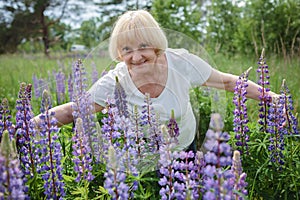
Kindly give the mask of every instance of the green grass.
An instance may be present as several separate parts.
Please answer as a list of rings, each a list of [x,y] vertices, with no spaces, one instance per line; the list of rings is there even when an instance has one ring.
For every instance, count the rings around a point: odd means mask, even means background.
[[[266,62],[269,67],[270,83],[270,89],[276,93],[280,93],[281,85],[283,79],[286,79],[286,83],[291,92],[294,102],[294,107],[296,112],[299,113],[300,111],[300,95],[299,91],[300,83],[300,59],[295,58],[288,61],[282,59],[281,57],[273,56],[268,57],[266,54]],[[247,56],[238,55],[229,58],[219,54],[212,56],[212,58],[216,64],[216,68],[224,72],[229,72],[238,75],[245,71],[250,67],[253,67],[249,75],[249,80],[252,80],[253,82],[257,82],[258,78],[256,73],[257,65],[258,58],[252,57],[254,58],[245,57]],[[257,101],[251,100],[250,99],[249,104],[256,104],[257,106]]]
[[[39,78],[49,79],[49,81],[54,81],[52,73],[53,70],[57,71],[62,70],[67,74],[71,72],[72,64],[79,56],[67,54],[52,54],[52,58],[48,58],[41,54],[27,55],[17,54],[12,55],[0,55],[0,69],[1,73],[0,80],[0,97],[1,99],[5,97],[9,99],[11,105],[14,105],[14,102],[18,94],[19,86],[21,82],[32,83],[32,77],[35,73]],[[300,63],[299,59],[295,59],[286,61],[279,57],[273,56],[269,57],[266,53],[266,60],[270,70],[270,87],[274,92],[279,93],[281,85],[283,79],[285,79],[293,97],[295,110],[299,113],[300,111],[300,95],[299,91],[300,81]],[[249,79],[255,82],[257,81],[256,72],[258,58],[253,57],[251,58],[245,56],[237,55],[234,57],[228,57],[218,54],[210,54],[212,60],[215,64],[216,68],[224,72],[228,72],[239,75],[251,66],[253,67],[252,71],[250,72]],[[100,73],[111,64],[107,55],[99,56],[95,50],[89,57],[83,60],[85,66],[88,74],[92,74],[92,65],[96,65],[99,73]],[[249,104],[257,105],[257,102],[250,100]]]

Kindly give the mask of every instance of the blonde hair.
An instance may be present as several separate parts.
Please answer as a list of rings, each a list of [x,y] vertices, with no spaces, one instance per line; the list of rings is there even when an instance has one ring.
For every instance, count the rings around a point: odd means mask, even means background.
[[[109,51],[110,55],[113,60],[120,60],[120,50],[121,46],[126,42],[131,42],[135,40],[145,43],[149,45],[154,48],[157,54],[161,54],[167,48],[168,44],[165,34],[157,22],[150,13],[144,10],[137,10],[135,11],[128,11],[119,17],[117,21],[114,26],[110,39],[109,44]]]

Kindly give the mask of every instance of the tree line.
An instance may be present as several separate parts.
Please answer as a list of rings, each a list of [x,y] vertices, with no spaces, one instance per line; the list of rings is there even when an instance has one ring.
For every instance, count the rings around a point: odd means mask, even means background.
[[[68,24],[64,23],[62,19],[74,20],[90,10],[85,9],[85,1],[81,0],[76,1],[66,0],[3,0],[0,12],[0,54],[13,53],[20,51],[24,51],[33,53],[43,51],[45,55],[50,56],[50,51],[69,50],[71,43],[79,43],[91,48],[108,38],[114,23],[118,16],[127,10],[136,9],[145,9],[151,12],[163,27],[183,33],[200,43],[209,51],[225,53],[232,56],[237,53],[258,55],[263,47],[268,51],[286,57],[300,57],[300,11],[300,0],[238,0],[234,1],[228,0],[150,0],[143,1],[135,0],[109,0],[102,3],[90,1],[98,9],[99,15],[82,22],[79,28],[75,29]]]

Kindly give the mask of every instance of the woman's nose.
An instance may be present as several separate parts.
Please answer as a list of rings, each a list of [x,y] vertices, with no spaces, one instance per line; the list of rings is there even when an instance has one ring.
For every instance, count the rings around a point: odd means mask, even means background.
[[[134,50],[132,55],[132,59],[133,61],[137,61],[141,59],[142,57],[141,51],[139,50]]]

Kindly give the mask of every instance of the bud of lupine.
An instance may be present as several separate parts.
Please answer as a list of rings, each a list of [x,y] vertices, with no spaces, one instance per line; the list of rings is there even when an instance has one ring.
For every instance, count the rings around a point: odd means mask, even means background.
[[[5,129],[6,130],[9,132],[10,139],[14,138],[15,133],[15,129],[11,121],[11,117],[9,108],[8,101],[6,98],[4,98],[1,103],[0,106],[0,143],[1,141],[2,135]]]
[[[285,122],[285,118],[283,108],[284,110],[284,100],[285,102],[284,96],[280,95],[279,98],[274,98],[272,101],[270,109],[269,107],[268,119],[268,123],[267,132],[271,134],[270,139],[270,144],[268,148],[270,152],[271,161],[274,162],[278,163],[282,165],[284,164],[283,158],[284,158],[283,152],[284,148],[284,134],[287,134],[287,129],[282,126]]]
[[[82,122],[83,123],[81,118],[77,118],[75,128],[75,133],[73,137],[72,138],[73,143],[72,148],[73,146],[73,152],[72,152],[74,156],[73,161],[75,165],[74,168],[75,172],[78,172],[77,176],[75,180],[77,182],[79,182],[84,179],[88,181],[89,181],[93,180],[94,176],[92,174],[92,168],[91,164],[92,162],[92,158],[91,151],[89,146],[88,139],[87,135],[84,134],[83,126]]]
[[[264,49],[263,49],[260,57],[258,62],[258,66],[257,73],[259,77],[258,83],[261,87],[258,89],[260,93],[259,98],[260,98],[259,107],[260,105],[259,114],[260,121],[259,119],[259,124],[262,125],[262,131],[264,131],[265,132],[267,128],[267,117],[268,109],[270,106],[271,99],[270,95],[266,94],[271,90],[268,87],[269,84],[270,86],[269,80],[270,76],[268,75],[269,71],[268,66],[266,63],[264,55]]]
[[[249,135],[247,134],[249,131],[248,125],[248,120],[246,103],[247,99],[246,96],[247,92],[246,89],[249,85],[247,84],[249,72],[252,68],[251,66],[247,71],[242,74],[236,82],[236,85],[234,90],[234,94],[233,103],[235,104],[234,117],[233,125],[234,127],[233,129],[235,133],[235,137],[237,141],[236,144],[237,145],[239,150],[243,151],[244,148],[248,149]]]
[[[65,98],[65,74],[62,72],[60,71],[56,73],[54,72],[56,83],[56,90],[57,104],[60,104],[64,102]]]
[[[58,121],[54,118],[55,113],[49,111],[51,107],[51,99],[49,94],[46,90],[43,93],[41,105],[41,111],[39,128],[40,130],[40,137],[36,142],[36,152],[39,156],[38,170],[37,170],[39,174],[42,174],[42,179],[44,180],[44,184],[46,199],[56,199],[65,196],[63,186],[64,186],[62,174],[62,165],[61,163],[62,157],[61,153],[62,149],[58,139],[58,129],[56,125]]]
[[[298,123],[297,119],[293,113],[294,108],[293,105],[292,94],[291,96],[290,91],[286,83],[285,78],[282,83],[281,90],[281,95],[283,96],[284,100],[284,115],[286,119],[286,127],[288,131],[289,134],[299,134],[298,127]]]
[[[3,133],[3,136],[2,141],[0,147],[0,199],[25,199],[27,195],[23,194],[26,189],[27,188],[23,185],[23,181],[22,178],[23,174],[21,170],[20,169],[20,164],[16,154],[17,154],[16,149],[15,142],[14,140],[10,141],[9,137],[9,133],[6,129]]]
[[[240,200],[245,199],[245,195],[246,197],[248,193],[246,188],[247,184],[246,180],[245,182],[246,176],[247,176],[245,172],[243,172],[242,165],[240,157],[240,152],[238,151],[234,151],[231,169],[234,175],[233,179],[234,185],[234,199],[238,199]]]
[[[228,133],[222,131],[223,124],[222,119],[220,115],[216,113],[211,115],[210,129],[207,131],[206,136],[207,140],[204,145],[208,151],[204,156],[206,164],[207,164],[203,171],[203,176],[204,192],[203,199],[230,199],[232,195],[233,188],[233,184],[230,182],[233,175],[230,170],[225,170],[222,168],[231,165],[231,153],[232,155],[231,149],[228,143],[229,137]]]

